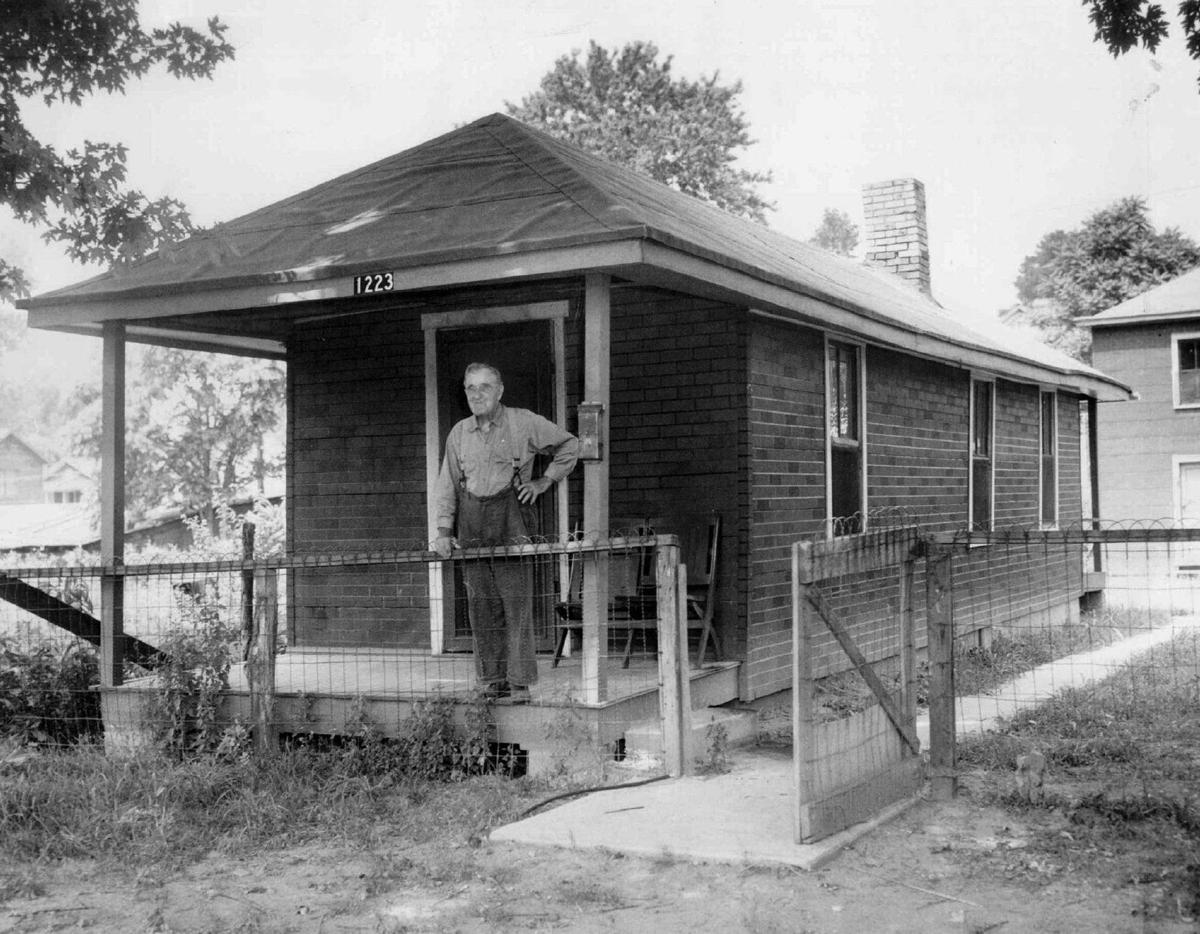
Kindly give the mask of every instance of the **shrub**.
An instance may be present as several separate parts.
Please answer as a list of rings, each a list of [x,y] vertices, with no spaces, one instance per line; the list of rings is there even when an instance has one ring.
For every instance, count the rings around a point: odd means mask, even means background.
[[[11,738],[22,744],[64,746],[101,733],[100,695],[90,689],[99,682],[99,662],[94,648],[76,640],[65,646],[44,640],[23,649],[10,639],[0,636],[0,736]]]

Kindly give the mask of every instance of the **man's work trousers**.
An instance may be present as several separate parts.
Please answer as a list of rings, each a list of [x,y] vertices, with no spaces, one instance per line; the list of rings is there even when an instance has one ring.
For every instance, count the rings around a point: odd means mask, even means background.
[[[506,681],[513,686],[529,686],[537,681],[532,605],[533,587],[533,568],[530,560],[499,556],[467,560],[463,565],[478,678],[483,685]],[[486,547],[510,544],[527,535],[515,491],[510,490],[496,496],[482,498],[460,491],[458,507],[458,540],[463,547]]]

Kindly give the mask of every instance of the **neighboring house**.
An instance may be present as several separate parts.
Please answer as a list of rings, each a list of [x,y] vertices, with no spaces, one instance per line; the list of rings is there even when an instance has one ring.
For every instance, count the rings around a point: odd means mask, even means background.
[[[43,502],[43,473],[48,460],[29,444],[12,432],[0,436],[0,505],[33,504]]]
[[[1098,457],[1101,467],[1098,515],[1105,520],[1120,522],[1161,521],[1200,528],[1200,267],[1078,323],[1092,331],[1093,364],[1132,387],[1136,398],[1099,408]],[[1174,571],[1200,572],[1200,558],[1187,549],[1176,548],[1173,557]]]
[[[579,527],[603,532],[616,517],[663,517],[666,532],[716,511],[722,517],[717,622],[727,657],[740,662],[738,693],[746,700],[791,686],[790,547],[801,536],[846,534],[870,526],[881,513],[908,514],[930,528],[1066,525],[1081,520],[1080,406],[1128,395],[1122,382],[1023,337],[981,331],[931,299],[922,187],[906,179],[866,189],[869,259],[890,271],[862,266],[735,217],[496,114],[211,230],[132,267],[23,302],[34,327],[105,336],[106,364],[116,374],[126,341],[147,341],[283,359],[288,365],[287,525],[289,550],[300,553],[406,548],[434,537],[429,498],[445,435],[460,414],[463,365],[482,358],[503,369],[507,402],[534,408],[576,430],[581,403],[601,405],[600,461],[587,461],[543,503],[543,528],[562,536]],[[391,648],[439,652],[454,646],[453,600],[433,599],[451,584],[437,573],[408,573],[363,600],[371,575],[359,570],[292,575],[292,646]],[[1075,577],[1038,592],[1020,568],[1021,582],[1007,598],[962,596],[959,625],[990,626],[989,599],[1013,611],[1072,613],[1082,589]],[[855,636],[877,657],[868,619],[854,620]]]
[[[45,503],[58,504],[72,504],[84,502],[89,492],[96,489],[96,468],[81,458],[64,458],[46,467],[43,476],[43,494]]]

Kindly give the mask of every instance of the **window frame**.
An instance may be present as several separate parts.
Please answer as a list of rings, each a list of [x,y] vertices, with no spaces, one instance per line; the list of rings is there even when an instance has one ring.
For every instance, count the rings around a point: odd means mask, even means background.
[[[1058,391],[1041,389],[1039,393],[1039,496],[1038,513],[1040,528],[1053,529],[1058,527],[1059,517],[1059,456],[1058,445],[1060,436],[1059,431]],[[1051,513],[1047,516],[1047,466],[1051,472],[1049,489]],[[1047,438],[1046,407],[1048,399],[1050,407],[1049,439]],[[1050,451],[1045,449],[1049,440]]]
[[[967,447],[968,461],[968,485],[967,508],[968,528],[975,531],[992,531],[995,522],[996,426],[996,378],[986,375],[972,374],[969,385],[969,422]],[[983,456],[976,455],[977,428],[978,420],[977,389],[982,386],[988,387],[988,397],[989,409],[988,416],[987,455]],[[976,463],[985,463],[987,467],[987,499],[988,513],[986,525],[981,525],[976,518]]]
[[[868,506],[867,474],[866,371],[866,344],[840,335],[827,335],[825,339],[824,393],[825,447],[825,466],[826,470],[825,501],[826,537],[830,539],[866,531]],[[856,455],[858,508],[848,515],[859,515],[858,529],[837,532],[834,520],[845,517],[834,513],[834,460],[838,453],[852,452]],[[856,382],[853,415],[857,437],[840,435],[834,417],[835,400],[834,396],[839,383],[836,375],[842,371],[834,351],[852,350],[855,357],[854,377]]]
[[[1195,341],[1200,345],[1200,331],[1185,331],[1171,334],[1171,367],[1172,381],[1171,385],[1173,408],[1181,410],[1187,410],[1200,409],[1200,399],[1194,402],[1186,402],[1182,400],[1181,387],[1181,377],[1183,371],[1180,360],[1180,344],[1186,341]],[[1198,362],[1200,362],[1200,346],[1198,349]],[[1196,370],[1200,373],[1200,365]]]

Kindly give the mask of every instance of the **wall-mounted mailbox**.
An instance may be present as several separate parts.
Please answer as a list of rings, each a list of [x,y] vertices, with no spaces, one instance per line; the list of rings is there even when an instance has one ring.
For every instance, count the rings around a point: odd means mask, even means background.
[[[578,436],[580,443],[579,459],[595,461],[603,459],[603,424],[604,406],[600,403],[584,402],[579,404],[577,411],[578,415]]]

